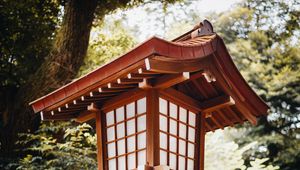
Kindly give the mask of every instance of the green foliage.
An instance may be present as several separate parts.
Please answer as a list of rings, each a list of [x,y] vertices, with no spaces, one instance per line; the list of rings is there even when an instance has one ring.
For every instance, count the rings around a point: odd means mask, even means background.
[[[5,168],[28,169],[97,169],[96,152],[96,136],[94,131],[92,127],[86,123],[76,126],[73,125],[69,122],[60,122],[56,123],[51,122],[47,123],[42,123],[38,131],[32,134],[30,133],[20,134],[20,140],[16,143],[26,149],[21,150],[22,154],[25,154],[23,158],[18,161],[10,164]]]
[[[205,170],[213,170],[217,169],[232,170],[278,170],[279,166],[265,165],[269,159],[267,158],[260,159],[254,158],[254,160],[251,160],[249,167],[245,166],[245,161],[243,155],[244,153],[257,145],[257,142],[252,142],[242,147],[241,147],[231,139],[230,135],[226,135],[226,134],[219,130],[217,132],[211,133],[206,134],[206,142],[205,149],[206,147],[205,156]],[[232,130],[227,129],[226,132],[231,132]]]
[[[90,44],[87,55],[84,61],[84,65],[80,69],[79,75],[83,75],[91,71],[123,54],[131,49],[136,43],[134,39],[125,29],[122,25],[120,21],[115,20],[113,21],[106,21],[104,25],[98,24],[93,28],[92,33]]]
[[[242,74],[250,85],[262,98],[266,100],[271,108],[267,118],[262,118],[258,126],[254,127],[250,127],[244,132],[245,137],[234,139],[240,144],[244,145],[253,141],[257,141],[258,145],[245,153],[246,165],[249,166],[256,163],[251,161],[252,157],[261,158],[269,158],[268,162],[280,166],[281,169],[294,169],[300,165],[300,150],[299,152],[300,141],[299,137],[300,133],[299,125],[300,103],[300,52],[299,47],[300,45],[298,32],[300,31],[299,24],[294,22],[294,17],[299,18],[300,3],[296,1],[282,2],[284,1],[250,1],[250,0],[241,5],[243,10],[239,8],[235,11],[221,15],[218,29],[225,38],[229,51]],[[238,22],[238,27],[235,26]]]
[[[19,86],[26,81],[27,76],[34,72],[44,59],[44,57],[48,54],[51,47],[53,36],[57,25],[58,19],[59,8],[58,4],[51,0],[42,1],[34,0],[19,1],[3,0],[0,3],[0,21],[1,25],[0,30],[0,78],[0,85],[1,93],[3,88],[9,86]]]

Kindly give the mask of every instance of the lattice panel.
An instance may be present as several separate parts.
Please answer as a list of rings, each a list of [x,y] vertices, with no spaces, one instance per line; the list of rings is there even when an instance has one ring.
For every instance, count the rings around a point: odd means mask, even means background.
[[[107,143],[106,141],[107,148],[107,152],[108,170],[118,170],[133,169],[140,165],[146,165],[146,97],[113,110],[106,113],[106,123]]]
[[[195,150],[196,142],[195,144],[196,122],[196,114],[165,99],[159,98],[159,113],[160,137],[160,165],[168,165],[172,169],[187,170],[194,170],[195,154]]]

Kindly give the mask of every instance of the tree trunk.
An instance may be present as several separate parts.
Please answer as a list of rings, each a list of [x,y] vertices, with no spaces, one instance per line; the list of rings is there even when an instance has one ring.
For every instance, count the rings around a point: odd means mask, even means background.
[[[59,31],[56,38],[56,42],[50,55],[46,59],[35,74],[33,74],[25,85],[21,87],[14,98],[14,103],[10,103],[7,110],[8,120],[3,129],[0,130],[1,154],[4,155],[11,154],[13,149],[14,143],[17,138],[17,133],[21,132],[25,132],[36,129],[39,124],[39,116],[34,115],[31,108],[28,105],[29,102],[71,81],[76,75],[82,63],[87,51],[91,27],[94,19],[94,15],[97,4],[97,0],[69,0],[65,8],[62,26]]]

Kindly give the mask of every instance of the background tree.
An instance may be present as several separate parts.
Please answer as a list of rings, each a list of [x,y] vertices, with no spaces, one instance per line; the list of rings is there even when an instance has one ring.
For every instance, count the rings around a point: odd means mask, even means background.
[[[281,169],[297,169],[300,165],[299,149],[300,145],[299,131],[300,115],[300,78],[299,33],[300,3],[297,1],[256,1],[248,0],[240,5],[240,7],[228,13],[224,13],[219,17],[217,30],[222,36],[228,45],[229,50],[242,74],[259,95],[266,100],[271,108],[268,117],[261,118],[258,126],[249,126],[245,132],[243,137],[234,139],[240,144],[243,145],[253,141],[257,141],[258,145],[244,155],[247,160],[246,165],[254,158],[270,158],[267,162],[275,165],[279,165]]]
[[[7,100],[1,104],[2,127],[0,132],[1,150],[1,154],[11,154],[12,148],[18,132],[23,132],[28,130],[37,129],[39,122],[39,118],[33,115],[31,110],[28,106],[29,102],[71,81],[77,74],[85,56],[87,51],[91,28],[95,18],[100,21],[104,18],[105,15],[119,8],[129,7],[148,2],[143,0],[135,1],[128,0],[118,1],[103,0],[105,1],[89,0],[84,1],[78,0],[69,0],[61,2],[64,12],[62,22],[56,35],[55,36],[55,42],[48,54],[40,63],[36,63],[34,67],[34,71],[27,75],[24,83],[19,86],[13,86],[16,88],[10,92],[2,94]],[[39,1],[32,1],[32,5],[21,7],[19,8],[27,8],[33,11],[37,11],[45,5],[47,5]],[[10,15],[14,15],[16,19],[20,18],[22,22],[26,23],[27,17],[22,18],[22,14],[17,10],[11,10],[16,12],[12,14],[9,11],[7,15],[2,17],[4,21]],[[17,5],[18,2],[10,3],[10,1],[4,1],[1,6],[2,10],[5,10],[7,6]],[[17,65],[18,62],[13,63],[11,59],[16,58],[8,55],[5,62]],[[43,10],[39,13],[33,14],[33,17],[39,17],[43,18]],[[35,20],[31,23],[31,27],[37,28],[39,23]],[[174,2],[174,0],[161,0],[165,3]],[[7,30],[8,26],[4,25],[2,29]],[[45,34],[33,34],[40,37]],[[19,25],[18,20],[12,25]],[[50,4],[56,4],[49,0]],[[9,50],[9,48],[2,50],[4,51]],[[48,11],[52,12],[51,9],[47,9]],[[23,68],[30,69],[25,66]],[[53,16],[49,18],[55,18]],[[38,50],[43,50],[43,48]]]

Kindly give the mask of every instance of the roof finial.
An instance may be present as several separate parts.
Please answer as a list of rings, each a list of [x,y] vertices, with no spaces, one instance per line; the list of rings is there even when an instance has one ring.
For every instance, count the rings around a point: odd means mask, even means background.
[[[197,29],[191,33],[191,38],[193,38],[204,35],[209,35],[214,33],[213,31],[213,27],[211,23],[207,20],[205,20],[201,22],[200,21],[199,25],[196,26],[200,28],[198,29]]]

